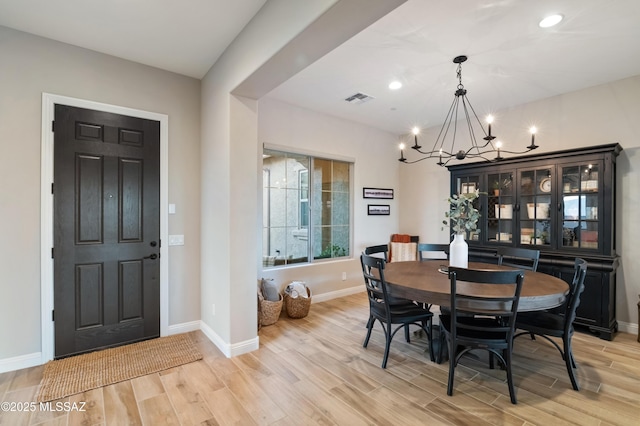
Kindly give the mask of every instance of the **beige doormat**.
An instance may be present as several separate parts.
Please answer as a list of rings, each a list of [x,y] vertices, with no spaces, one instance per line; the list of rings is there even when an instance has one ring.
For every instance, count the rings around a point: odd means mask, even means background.
[[[179,334],[149,340],[48,362],[45,366],[43,376],[37,398],[37,402],[45,402],[104,386],[160,371],[202,359],[202,355],[197,349],[189,334]]]

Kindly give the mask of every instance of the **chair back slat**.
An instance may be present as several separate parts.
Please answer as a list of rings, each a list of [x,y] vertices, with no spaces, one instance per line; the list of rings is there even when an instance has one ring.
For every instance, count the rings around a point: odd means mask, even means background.
[[[377,245],[366,247],[364,250],[364,254],[368,255],[369,256],[382,253],[385,261],[388,261],[388,254],[389,248],[388,244],[380,244],[382,245]]]
[[[437,257],[440,258],[449,259],[449,244],[419,243],[417,247],[418,255],[420,261],[431,259],[437,259],[436,257],[430,256],[425,256],[424,252],[444,254],[444,257]]]
[[[576,258],[575,261],[575,270],[574,275],[567,298],[566,305],[566,309],[564,313],[565,319],[565,333],[570,333],[574,321],[576,317],[576,312],[580,302],[581,295],[585,287],[584,283],[587,270],[587,263],[584,259]]]
[[[509,266],[527,270],[536,271],[539,263],[540,251],[532,249],[505,247],[500,247],[497,249],[498,265]]]
[[[515,327],[515,321],[524,275],[522,270],[503,271],[477,270],[453,267],[449,267],[449,274],[451,290],[450,301],[452,320],[451,332],[454,337],[458,333],[458,329],[475,332],[498,332],[512,335]],[[476,286],[486,286],[486,290],[482,291],[483,297],[470,296],[459,291],[459,282],[472,283]],[[468,321],[470,316],[495,316],[501,318],[501,325],[497,326],[493,323],[490,328],[483,327],[481,322]],[[504,344],[506,348],[509,339],[505,339]],[[494,286],[501,286],[500,291]]]
[[[361,256],[361,262],[366,289],[368,296],[370,308],[380,312],[385,311],[384,316],[390,321],[389,298],[386,283],[384,276],[384,272],[386,261],[383,259],[363,254]]]

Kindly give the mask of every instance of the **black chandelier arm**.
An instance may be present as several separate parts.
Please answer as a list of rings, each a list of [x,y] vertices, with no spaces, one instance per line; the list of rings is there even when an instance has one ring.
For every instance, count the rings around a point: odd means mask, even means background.
[[[455,95],[453,100],[448,111],[442,126],[430,152],[431,153],[435,152],[439,152],[443,148],[445,140],[450,128],[453,116],[453,112],[457,110],[457,105],[459,97]],[[416,151],[421,152],[417,148]],[[443,153],[445,152],[443,149]]]
[[[454,159],[460,161],[469,158],[479,158],[489,162],[494,162],[503,160],[502,154],[518,155],[527,153],[539,147],[535,143],[536,128],[531,128],[531,143],[522,151],[503,150],[500,142],[495,141],[496,137],[492,133],[491,124],[493,120],[489,115],[486,129],[480,120],[473,106],[467,96],[467,91],[462,83],[462,69],[461,64],[467,60],[465,54],[452,59],[457,66],[456,72],[458,83],[452,102],[433,145],[431,150],[422,150],[422,146],[418,144],[418,130],[414,130],[414,144],[410,148],[425,157],[410,161],[404,157],[403,150],[399,159],[402,163],[412,164],[432,158],[438,158],[438,165],[444,166]],[[457,127],[460,117],[466,120],[466,124],[471,146],[466,148],[460,147],[456,150]],[[476,124],[480,127],[479,131],[474,128]],[[459,109],[462,101],[462,115]],[[490,160],[489,155],[497,155]],[[446,138],[450,138],[450,147]],[[477,139],[476,131],[480,137]],[[461,132],[465,131],[461,127]]]
[[[431,152],[423,152],[417,151],[426,156],[415,160],[410,161],[403,156],[398,161],[408,164],[414,164],[428,159],[435,158],[439,158],[439,162],[435,164],[442,166],[446,166],[451,160],[456,158],[456,154],[451,153],[443,151],[441,156],[439,151]],[[484,151],[486,152],[468,154],[465,158],[480,158],[486,160],[484,161],[492,162],[501,160],[503,158],[497,158],[491,159],[485,156],[485,154],[494,152],[496,151]]]
[[[400,162],[407,164],[413,164],[429,159],[434,158],[434,156],[427,156],[414,160],[410,161],[404,157],[399,159]],[[450,158],[444,163],[442,163],[441,160],[437,163],[435,163],[442,166],[448,163],[448,162]]]
[[[444,157],[451,157],[456,155],[456,154],[448,152],[448,151],[437,149],[439,150],[429,151],[424,151],[419,149],[415,149],[415,151],[423,155],[429,156],[425,158],[432,158],[437,157],[441,155]]]

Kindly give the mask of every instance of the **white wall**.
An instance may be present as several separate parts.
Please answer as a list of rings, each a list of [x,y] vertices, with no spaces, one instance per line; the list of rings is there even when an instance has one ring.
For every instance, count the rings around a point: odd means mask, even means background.
[[[399,232],[399,209],[398,192],[399,188],[398,161],[394,158],[395,152],[394,142],[398,139],[393,134],[331,116],[317,113],[267,98],[259,100],[258,129],[258,141],[299,152],[354,159],[353,198],[353,237],[351,259],[322,262],[318,264],[262,270],[260,277],[272,278],[283,287],[294,280],[305,280],[316,296],[330,292],[338,292],[355,287],[363,291],[362,274],[358,256],[366,246],[388,242],[391,234]],[[362,187],[392,188],[396,191],[394,200],[368,200],[362,198]],[[390,204],[391,216],[367,216],[367,204]],[[342,272],[347,272],[347,279],[342,282]]]
[[[616,211],[617,233],[617,250],[622,263],[618,271],[616,304],[618,321],[622,323],[620,328],[637,330],[638,319],[637,304],[640,291],[640,264],[637,260],[640,256],[640,223],[637,219],[640,194],[637,187],[640,180],[640,105],[640,75],[618,81],[524,105],[497,113],[493,131],[502,141],[507,141],[514,151],[530,143],[526,130],[532,124],[537,125],[539,131],[535,142],[541,147],[535,152],[546,152],[619,142],[623,148],[617,162],[617,198]],[[449,174],[447,168],[441,168],[428,160],[417,164],[403,166],[400,173],[403,196],[401,200],[401,223],[406,223],[419,230],[421,236],[430,236],[443,242],[447,241],[447,233],[440,230],[440,223],[447,208],[446,199],[449,194]],[[424,211],[422,216],[412,215],[412,211]],[[437,129],[431,129],[430,136]]]
[[[40,183],[41,109],[43,92],[169,115],[169,201],[177,205],[177,214],[169,216],[169,233],[185,235],[185,246],[169,248],[169,326],[200,319],[199,290],[199,152],[200,130],[200,81],[190,78],[9,29],[0,26],[0,167],[0,358],[1,362],[41,352],[40,315]]]
[[[202,227],[201,295],[202,329],[226,355],[244,353],[257,347],[256,281],[261,260],[261,210],[258,201],[261,196],[261,146],[258,142],[256,100],[298,71],[396,7],[406,0],[318,0],[301,2],[290,0],[270,0],[257,14],[209,71],[202,81],[201,177]]]

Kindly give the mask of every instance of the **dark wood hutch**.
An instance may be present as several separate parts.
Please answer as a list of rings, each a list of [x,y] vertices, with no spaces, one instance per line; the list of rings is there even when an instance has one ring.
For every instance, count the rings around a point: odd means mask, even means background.
[[[523,156],[492,162],[473,163],[448,166],[451,176],[451,193],[463,193],[478,189],[488,195],[479,198],[477,207],[481,212],[478,231],[468,236],[470,261],[496,261],[495,251],[498,246],[528,247],[539,249],[541,254],[538,270],[561,278],[569,282],[573,276],[574,259],[579,256],[588,262],[588,271],[575,324],[587,328],[604,339],[611,340],[618,327],[616,319],[616,271],[620,261],[616,253],[615,225],[616,187],[616,159],[622,149],[619,143]]]

